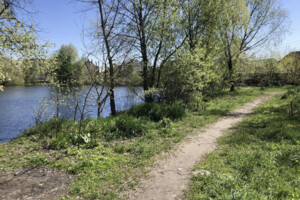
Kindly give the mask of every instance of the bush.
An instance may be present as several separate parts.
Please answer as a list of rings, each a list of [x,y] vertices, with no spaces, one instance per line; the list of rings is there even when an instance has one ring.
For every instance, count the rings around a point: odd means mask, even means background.
[[[186,114],[185,110],[185,106],[180,102],[174,102],[172,103],[147,103],[134,106],[128,111],[128,114],[133,116],[136,117],[145,117],[153,121],[159,121],[165,118],[169,118],[172,120],[182,119],[185,115]]]
[[[128,138],[140,136],[144,135],[148,132],[148,128],[145,124],[145,121],[140,119],[136,119],[132,116],[124,114],[124,115],[119,116],[116,120],[116,124],[117,132],[116,130],[117,137],[124,138]]]
[[[300,114],[300,87],[295,87],[293,88],[288,90],[281,98],[283,100],[285,100],[288,105],[288,111],[289,115],[293,116],[298,115]]]
[[[130,115],[124,114],[122,114],[117,117],[113,118],[109,118],[101,120],[101,125],[102,131],[101,131],[104,137],[108,140],[113,140],[113,139],[138,137],[144,135],[148,133],[149,128],[146,121],[142,119],[137,119]]]
[[[53,149],[59,149],[66,148],[70,142],[70,138],[69,135],[64,134],[66,133],[60,132],[57,136],[52,138],[51,141],[50,148]]]
[[[49,138],[57,136],[58,133],[64,131],[70,132],[75,128],[76,130],[75,122],[71,120],[61,119],[52,119],[48,121],[41,124],[37,125],[32,128],[27,130],[22,133],[22,136],[29,136],[33,135],[38,136],[41,138],[45,137]]]
[[[163,118],[159,123],[159,127],[162,128],[172,128],[172,121],[168,118]]]

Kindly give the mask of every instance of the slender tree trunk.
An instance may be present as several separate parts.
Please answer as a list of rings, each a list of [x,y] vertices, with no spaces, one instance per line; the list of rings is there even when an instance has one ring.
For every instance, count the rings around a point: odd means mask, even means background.
[[[229,56],[228,65],[229,74],[230,88],[230,92],[234,92],[235,90],[235,85],[233,79],[232,81],[233,77],[232,78],[233,74],[233,64],[231,56]]]
[[[230,92],[234,92],[235,90],[235,86],[236,85],[232,84],[231,83]]]
[[[100,0],[98,0],[99,9],[101,20],[101,26],[103,34],[103,37],[105,44],[108,58],[110,70],[110,89],[109,87],[110,102],[111,114],[112,116],[116,116],[116,109],[114,91],[114,86],[115,88],[114,79],[114,70],[113,63],[111,55],[111,51],[108,39],[108,36],[106,32],[106,28],[105,26],[106,22],[104,21],[104,17],[102,7],[102,1]]]
[[[59,115],[60,109],[59,111],[60,101],[60,97],[59,99],[60,92],[60,88],[57,88],[56,105],[56,120],[55,118],[56,122],[56,138],[58,137],[59,127]]]
[[[112,60],[113,59],[109,58],[110,72],[110,91],[109,89],[110,97],[110,102],[111,114],[112,116],[116,116],[116,107],[115,102],[114,87],[115,87],[114,80],[114,73]]]
[[[140,45],[142,57],[143,71],[143,87],[144,91],[145,91],[149,90],[148,65],[148,61],[147,48],[146,39],[145,28],[143,12],[142,1],[140,0],[139,4],[140,4],[138,12],[138,18],[140,30],[139,33],[140,41]],[[151,95],[145,95],[145,102],[153,102],[153,97],[152,99]]]
[[[101,115],[101,96],[98,95],[97,100],[97,119],[99,119]]]

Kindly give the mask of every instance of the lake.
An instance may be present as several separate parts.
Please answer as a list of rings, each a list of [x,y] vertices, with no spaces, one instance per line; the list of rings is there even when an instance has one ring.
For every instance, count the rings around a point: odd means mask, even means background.
[[[34,110],[38,111],[41,106],[40,101],[42,99],[54,99],[56,90],[47,86],[13,86],[11,87],[6,87],[4,91],[0,93],[0,143],[6,142],[18,136],[23,131],[35,125],[35,117]],[[143,88],[132,89],[128,87],[115,87],[115,99],[117,112],[118,111],[128,110],[133,105],[142,103],[143,101],[137,94],[141,94]],[[59,107],[59,116],[63,118],[74,118],[74,92],[67,91],[63,91],[60,96],[61,101],[65,103]],[[85,118],[88,117],[97,118],[96,94],[94,89],[91,93],[89,96],[85,114]],[[76,96],[81,105],[83,104],[84,96],[88,90],[87,86],[81,88],[77,88]],[[105,106],[101,115],[102,117],[106,117],[110,115],[110,106],[109,99],[107,99]],[[56,109],[53,105],[53,100],[48,104],[42,103],[48,110],[48,114],[54,113]],[[79,113],[77,113],[77,118],[79,118]]]

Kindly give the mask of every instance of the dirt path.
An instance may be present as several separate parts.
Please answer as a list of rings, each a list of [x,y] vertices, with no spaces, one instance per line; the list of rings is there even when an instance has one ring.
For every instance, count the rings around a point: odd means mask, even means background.
[[[216,149],[216,142],[219,137],[223,135],[224,132],[232,127],[243,119],[246,115],[251,113],[253,109],[263,102],[276,95],[280,94],[278,91],[258,98],[252,102],[246,104],[240,108],[233,111],[230,115],[223,117],[217,122],[195,135],[190,137],[178,147],[178,149],[165,159],[157,161],[154,166],[148,174],[146,178],[141,181],[138,187],[131,191],[129,195],[130,199],[143,200],[161,200],[182,199],[184,192],[188,187],[189,181],[191,177],[191,172],[196,163],[206,154]]]
[[[43,199],[48,200],[52,200],[57,199],[61,196],[65,194],[69,191],[68,186],[70,179],[68,176],[63,173],[50,169],[34,167],[29,168],[2,174],[0,174],[0,199],[7,200],[39,200]]]

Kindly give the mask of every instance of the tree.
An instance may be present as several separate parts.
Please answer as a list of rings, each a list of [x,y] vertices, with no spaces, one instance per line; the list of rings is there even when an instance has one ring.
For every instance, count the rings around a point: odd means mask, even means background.
[[[36,31],[33,24],[29,24],[24,22],[25,16],[32,13],[27,8],[31,6],[32,2],[31,0],[0,0],[0,55],[1,59],[6,59],[10,57],[18,58],[18,60],[25,59],[30,59],[34,57],[41,59],[47,55],[47,48],[48,44],[43,45],[39,44],[37,40],[38,36],[37,37]],[[4,66],[4,62],[0,62],[0,81],[2,82],[11,77],[6,77],[6,76],[3,70]]]
[[[118,83],[121,85],[132,87],[141,86],[142,84],[142,78],[140,72],[141,67],[141,63],[139,61],[135,60],[128,60],[128,61],[123,63],[121,66],[116,66],[120,69],[118,75]]]
[[[11,57],[1,57],[0,55],[0,65],[2,66],[3,78],[0,82],[1,83],[5,85],[8,84],[22,84],[24,83],[22,67],[20,67],[21,62]]]
[[[299,52],[295,51],[297,52],[292,52],[285,56],[280,62],[280,67],[281,71],[287,75],[287,83],[298,85],[300,84],[300,52],[298,51]]]
[[[56,71],[57,80],[58,80],[60,84],[70,85],[75,84],[79,84],[80,79],[83,73],[84,65],[85,64],[83,60],[78,60],[78,53],[76,47],[75,47],[71,44],[67,45],[62,45],[60,49],[58,51],[56,58],[58,67]]]
[[[33,83],[37,82],[38,78],[39,80],[40,74],[40,67],[38,62],[37,61],[33,61],[31,65],[31,61],[29,64],[28,68],[25,69],[24,74],[25,74],[24,81],[27,83]],[[23,62],[24,64],[24,61]]]
[[[111,7],[110,8],[108,7],[104,8],[107,4],[108,3],[102,0],[98,0],[98,6],[100,17],[100,33],[105,45],[107,57],[109,65],[110,81],[110,87],[109,91],[110,97],[110,105],[112,117],[116,115],[115,95],[114,94],[115,80],[113,60],[113,50],[114,42],[115,40],[112,39],[114,35],[112,31],[115,31],[116,27],[116,23],[118,23],[120,19],[118,17],[118,11],[120,8],[120,1],[118,0],[113,0],[109,3],[111,3]],[[116,46],[122,46],[120,45],[122,44],[118,45]]]
[[[283,33],[283,29],[287,18],[286,11],[280,7],[279,0],[225,0],[220,0],[224,6],[223,12],[221,13],[220,20],[218,24],[218,32],[220,40],[222,44],[224,58],[228,69],[229,76],[228,78],[231,86],[230,90],[234,91],[235,80],[234,79],[235,62],[240,55],[269,42],[278,40]]]
[[[187,48],[192,52],[197,46],[197,45],[201,44],[201,46],[206,48],[208,55],[210,47],[214,47],[214,43],[217,41],[216,38],[217,23],[219,19],[219,13],[221,13],[224,5],[221,5],[219,0],[205,0],[207,1],[199,0],[185,0],[181,1],[182,19],[181,26],[187,36],[187,42],[188,40]]]
[[[186,36],[180,28],[181,16],[179,6],[179,1],[175,0],[122,0],[123,11],[125,11],[121,14],[125,16],[126,28],[125,37],[134,39],[135,43],[134,47],[142,62],[143,66],[143,87],[146,94],[149,89],[159,86],[161,71],[165,63],[173,57],[179,49],[183,46],[186,39]],[[145,101],[149,102],[153,101],[153,97],[150,95],[145,95]]]
[[[223,87],[222,78],[223,72],[221,67],[215,62],[214,57],[214,53],[210,53],[206,52],[206,48],[201,47],[201,45],[196,45],[194,49],[195,50],[185,49],[177,59],[178,60],[171,61],[166,64],[166,68],[164,68],[163,73],[162,85],[163,91],[163,97],[168,101],[172,101],[181,100],[187,103],[191,103],[195,102],[197,106],[197,110],[200,102],[212,97],[220,91]]]
[[[246,55],[242,54],[238,59],[236,62],[236,72],[238,76],[239,80],[239,82],[248,85],[257,85],[261,86],[276,85],[280,85],[282,81],[279,71],[278,62],[275,58],[277,56],[273,53],[270,54],[272,55],[267,55],[256,57],[247,57]]]
[[[124,33],[123,25],[125,21],[124,17],[121,13],[122,6],[121,5],[121,0],[75,0],[79,2],[85,3],[89,6],[88,10],[95,10],[96,8],[97,13],[96,20],[92,20],[91,26],[93,31],[89,36],[93,40],[97,42],[92,46],[96,46],[95,51],[90,54],[97,57],[100,53],[101,58],[98,60],[101,60],[105,69],[105,76],[107,68],[109,71],[109,94],[111,113],[113,116],[116,115],[116,109],[114,91],[115,85],[115,81],[117,74],[115,71],[115,66],[119,63],[123,63],[130,51],[132,46],[131,39],[125,39],[121,33]],[[104,79],[106,80],[106,75]]]

